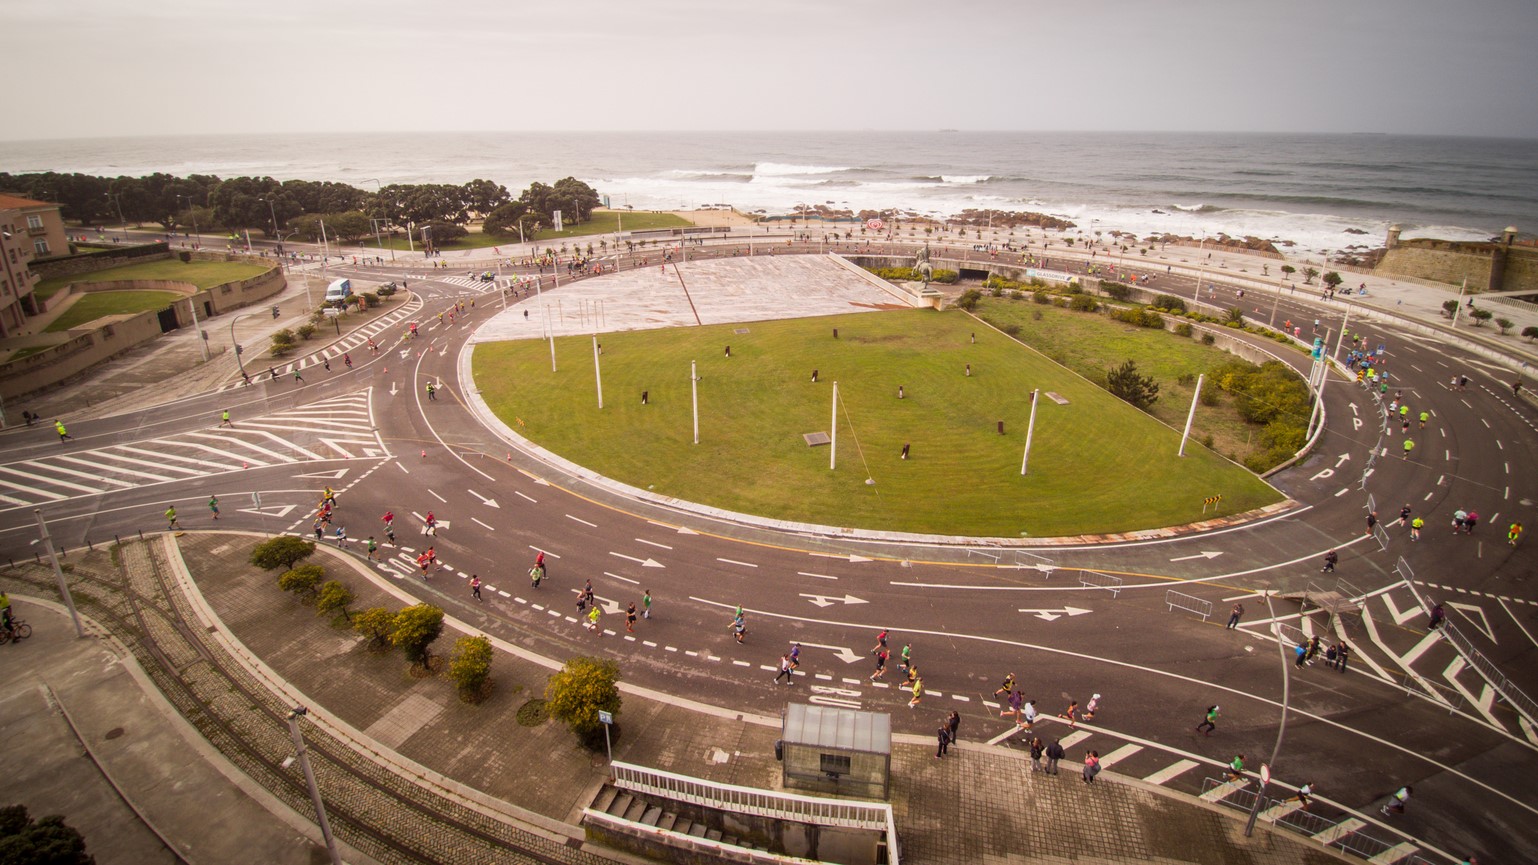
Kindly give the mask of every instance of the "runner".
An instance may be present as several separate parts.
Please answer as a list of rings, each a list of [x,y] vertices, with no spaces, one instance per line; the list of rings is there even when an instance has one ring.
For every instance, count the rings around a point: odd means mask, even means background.
[[[1516,546],[1521,536],[1523,528],[1520,521],[1515,521],[1510,524],[1508,531],[1508,544],[1512,546]]]
[[[233,427],[231,420],[230,410],[226,409],[222,411],[220,427]]]
[[[1020,725],[1028,732],[1032,730],[1035,722],[1039,715],[1035,700],[1026,700],[1023,706],[1023,720]]]
[[[176,510],[173,506],[169,506],[165,512],[165,516],[168,522],[168,531],[178,527],[178,522]]]
[[[421,570],[421,575],[425,582],[428,580],[428,571],[432,563],[431,548],[418,555],[416,562]]]
[[[1400,510],[1398,524],[1402,527],[1408,525],[1412,511],[1411,505],[1407,502]]]
[[[652,597],[649,589],[644,589],[642,601],[642,618],[649,619],[652,605]]]
[[[911,709],[915,708],[921,702],[924,690],[923,687],[922,679],[915,677],[911,689],[912,697],[907,706]]]
[[[471,590],[472,597],[479,602],[483,602],[481,591],[482,584],[477,575],[472,574],[469,582],[469,586]]]
[[[429,509],[424,520],[424,534],[436,534],[437,521],[434,512]]]
[[[60,442],[63,443],[65,441],[74,438],[68,434],[64,424],[59,420],[56,419],[55,424],[55,429],[60,438]]]
[[[884,628],[878,634],[876,638],[876,646],[871,651],[874,656],[878,651],[886,649],[888,640],[888,630]],[[741,611],[739,607],[739,615]]]
[[[1016,677],[1014,673],[1008,673],[1000,686],[994,693],[995,698],[1001,694],[1007,694],[1016,688]]]
[[[1209,737],[1216,728],[1216,721],[1219,715],[1219,706],[1211,705],[1205,714],[1204,721],[1194,729],[1198,732],[1205,732]]]
[[[219,503],[216,495],[211,495],[208,505],[212,515],[212,519],[217,520],[220,518],[220,514]]]
[[[740,644],[745,643],[745,620],[743,616],[739,614],[733,621],[729,628],[734,634],[736,641]]]
[[[599,621],[601,615],[601,611],[599,607],[595,605],[590,608],[587,615],[588,623],[588,629],[596,633],[601,637],[603,634]]]
[[[373,561],[377,561],[376,557],[378,548],[378,544],[374,536],[369,536],[366,545],[366,559]]]
[[[1023,693],[1018,689],[1014,689],[1008,696],[1006,709],[1000,711],[999,716],[1002,717],[1013,716],[1018,727],[1022,724],[1021,720],[1024,702]]]
[[[884,677],[886,670],[886,663],[890,653],[883,647],[877,650],[875,656],[875,670],[867,679],[873,682],[880,678]]]
[[[782,654],[780,661],[779,671],[773,681],[774,684],[778,684],[781,677],[784,677],[787,685],[792,684],[792,668],[789,654]]]
[[[535,564],[529,571],[532,587],[538,589],[545,575],[545,566],[542,561],[542,554],[539,561],[538,559]]]
[[[1097,693],[1092,695],[1092,698],[1086,706],[1082,716],[1084,720],[1089,721],[1093,719],[1098,711],[1100,700],[1103,698]]]
[[[1334,572],[1339,559],[1338,552],[1332,549],[1325,554],[1323,567],[1321,568],[1321,572]]]
[[[1079,703],[1075,700],[1070,702],[1067,708],[1057,716],[1068,721],[1070,727],[1076,727]]]
[[[436,390],[434,382],[429,381],[426,385],[426,393],[429,401],[436,401]]]
[[[632,601],[628,603],[626,614],[626,624],[627,632],[634,633],[634,627],[637,617],[636,603]]]
[[[1424,526],[1425,522],[1423,518],[1416,516],[1411,520],[1411,542],[1420,540],[1421,531]]]
[[[793,643],[790,649],[789,656],[791,670],[799,669],[799,656],[801,648],[801,643]]]

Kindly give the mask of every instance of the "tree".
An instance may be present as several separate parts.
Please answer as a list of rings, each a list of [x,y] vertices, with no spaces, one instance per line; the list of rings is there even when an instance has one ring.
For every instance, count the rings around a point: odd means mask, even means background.
[[[291,536],[280,536],[260,544],[252,551],[249,561],[252,565],[268,570],[273,570],[279,568],[292,569],[295,564],[313,554],[315,549],[315,543]]]
[[[1330,289],[1336,289],[1344,280],[1337,271],[1329,271],[1324,274],[1321,281]]]
[[[1129,359],[1119,366],[1107,371],[1107,386],[1110,393],[1144,411],[1158,399],[1159,386],[1152,377],[1143,375],[1138,372],[1135,361]]]
[[[445,245],[465,236],[469,233],[462,226],[450,223],[434,221],[424,226],[418,224],[418,231],[427,230],[431,240],[431,245],[436,249],[440,249]]]
[[[1499,329],[1501,335],[1506,336],[1515,323],[1512,320],[1502,317],[1495,319],[1495,323]]]
[[[1303,285],[1311,285],[1313,282],[1315,277],[1319,275],[1319,269],[1315,267],[1305,267],[1303,270]]]
[[[280,589],[293,593],[308,603],[313,598],[325,575],[324,567],[312,564],[298,566],[284,572],[278,579]]]
[[[1493,312],[1482,308],[1475,308],[1470,311],[1470,315],[1476,319],[1475,327],[1483,326],[1483,324],[1493,318]]]
[[[955,304],[962,309],[970,312],[974,310],[980,302],[982,298],[982,294],[977,288],[969,288],[962,292]]]
[[[65,823],[62,816],[52,815],[33,821],[24,805],[10,805],[0,808],[0,862],[33,865],[94,865],[94,857],[86,853],[86,844],[79,832]]]
[[[526,205],[520,201],[510,201],[495,208],[487,214],[482,229],[485,234],[494,236],[515,238],[519,236],[518,223],[525,217],[531,215]]]
[[[490,679],[490,668],[493,657],[491,642],[486,636],[460,637],[456,642],[450,663],[449,674],[455,682],[462,700],[472,703],[480,702],[486,695]]]
[[[584,656],[570,658],[562,669],[548,677],[545,693],[546,708],[550,716],[566,724],[573,733],[584,738],[595,732],[602,726],[597,713],[601,710],[607,711],[617,717],[621,706],[621,698],[617,683],[620,677],[618,666],[613,661]]]
[[[1280,267],[1280,271],[1284,274],[1284,279],[1290,279],[1292,275],[1296,272],[1296,268],[1289,264],[1285,264]]]
[[[365,610],[353,617],[353,629],[367,639],[370,648],[380,649],[390,642],[395,626],[396,614],[384,607],[374,607]]]
[[[1451,318],[1457,313],[1459,306],[1459,301],[1455,300],[1448,300],[1443,302],[1441,306],[1444,313],[1447,317]]]
[[[347,607],[354,599],[354,595],[346,586],[335,580],[330,580],[321,585],[316,600],[316,608],[319,613],[327,613],[336,610],[340,610],[344,616],[348,616]]]
[[[442,633],[444,613],[442,609],[424,603],[405,608],[395,615],[390,641],[403,651],[409,663],[426,665],[430,658],[429,647]]]
[[[1521,332],[1521,336],[1528,338],[1531,342],[1534,338],[1538,338],[1538,326],[1533,326],[1531,325],[1524,328]]]
[[[293,349],[295,342],[295,334],[291,329],[283,328],[271,334],[271,353],[275,356],[281,356]]]
[[[460,191],[460,199],[466,209],[482,215],[488,214],[512,199],[506,188],[489,180],[475,179],[463,185]]]
[[[1232,307],[1227,310],[1226,319],[1229,322],[1242,324],[1244,320],[1243,310],[1239,307]]]
[[[593,209],[601,205],[601,198],[591,186],[573,177],[569,176],[556,182],[552,188],[555,205],[563,211],[563,220],[576,224],[589,220]]]

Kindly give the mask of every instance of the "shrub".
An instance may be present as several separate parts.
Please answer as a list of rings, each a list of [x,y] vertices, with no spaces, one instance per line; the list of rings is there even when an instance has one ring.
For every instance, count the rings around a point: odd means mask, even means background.
[[[1034,303],[1045,305],[1050,304],[1052,301],[1051,296],[1045,291],[1037,290],[1032,293],[1032,299]]]
[[[1499,329],[1501,335],[1505,335],[1509,333],[1510,329],[1514,326],[1514,322],[1506,318],[1503,317],[1495,319],[1495,323]]]
[[[1521,332],[1521,336],[1528,338],[1530,341],[1538,337],[1538,326],[1533,326],[1531,325],[1524,328]]]
[[[390,639],[393,644],[402,649],[409,663],[425,665],[430,658],[429,646],[441,635],[444,613],[442,609],[423,603],[402,609],[395,617]]]
[[[283,573],[278,580],[279,587],[284,591],[291,592],[307,602],[313,599],[325,575],[323,566],[311,564],[298,566]]]
[[[991,296],[996,297],[1002,297],[1004,293],[1004,289],[999,286],[993,286],[990,291]]]
[[[1177,296],[1166,294],[1161,294],[1155,298],[1153,306],[1173,312],[1183,313],[1187,311],[1187,307],[1183,298]]]
[[[562,669],[549,677],[545,693],[547,711],[551,717],[566,724],[575,735],[585,737],[595,732],[602,726],[598,719],[598,710],[608,711],[617,717],[621,706],[621,698],[617,684],[620,677],[618,666],[612,661],[590,657],[580,656],[569,659]]]
[[[312,338],[317,330],[317,325],[308,322],[295,328],[294,332],[299,339],[308,340]]]
[[[1131,296],[1132,290],[1130,286],[1118,281],[1112,280],[1110,281],[1102,281],[1100,284],[1102,291],[1110,297],[1118,301],[1125,301]]]
[[[954,284],[959,281],[960,275],[958,271],[945,269],[936,269],[932,271],[931,280],[933,282],[943,284]]]
[[[253,549],[249,559],[250,564],[270,571],[279,568],[292,569],[296,563],[312,555],[315,549],[315,543],[297,537],[289,536],[280,536],[264,542]]]
[[[1209,383],[1204,385],[1200,394],[1199,400],[1202,405],[1209,407],[1213,407],[1218,406],[1221,402],[1221,392],[1219,388]]]
[[[86,852],[86,842],[79,832],[65,823],[63,816],[51,815],[35,820],[31,818],[25,805],[16,804],[0,807],[0,860],[9,863],[46,863],[50,865],[94,865],[94,857]]]
[[[1201,337],[1201,340],[1204,345],[1212,345],[1216,342],[1214,334],[1204,332]]]
[[[1227,323],[1234,325],[1242,325],[1244,320],[1242,308],[1237,307],[1232,307],[1227,310],[1226,319]]]
[[[1194,332],[1192,325],[1188,323],[1183,322],[1176,325],[1173,331],[1176,335],[1183,337],[1191,337]]]
[[[1018,289],[1013,289],[1010,293],[1011,300],[1022,300],[1024,297],[1024,292]]]
[[[396,614],[384,607],[374,607],[362,611],[353,618],[353,629],[367,639],[370,648],[380,649],[390,642],[394,629]]]
[[[1442,303],[1441,307],[1447,317],[1451,318],[1457,311],[1459,307],[1459,302],[1456,300],[1447,300]]]
[[[360,295],[370,308],[378,305],[380,298],[380,294],[373,292],[365,292]]]
[[[338,610],[347,616],[347,607],[354,599],[354,595],[346,586],[335,580],[330,580],[321,585],[316,600],[316,608],[319,613],[326,613]]]
[[[1088,312],[1096,312],[1100,306],[1093,296],[1082,294],[1074,294],[1069,303],[1069,308],[1075,311]]]
[[[981,292],[978,289],[970,288],[961,293],[956,303],[957,306],[969,312],[975,310],[982,298]]]
[[[490,678],[490,668],[493,655],[490,640],[486,636],[460,637],[456,642],[449,667],[449,675],[455,682],[462,700],[472,703],[480,702],[486,695]]]
[[[1140,374],[1134,361],[1129,359],[1119,366],[1111,369],[1107,375],[1107,388],[1111,393],[1138,408],[1145,410],[1157,400],[1159,387],[1152,377]]]
[[[1021,331],[1020,325],[1013,323],[1001,325],[1000,330],[1007,335],[1013,337],[1017,337]]]
[[[1475,327],[1482,326],[1494,316],[1491,311],[1481,308],[1476,308],[1470,311],[1470,315],[1476,320]]]
[[[271,353],[275,356],[281,356],[292,350],[295,344],[295,335],[293,331],[287,328],[282,328],[271,335]]]

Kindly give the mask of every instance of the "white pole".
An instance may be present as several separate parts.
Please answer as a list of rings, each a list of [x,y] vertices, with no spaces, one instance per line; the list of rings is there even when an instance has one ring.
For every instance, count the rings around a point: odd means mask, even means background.
[[[1309,427],[1306,430],[1306,436],[1311,438],[1313,431],[1313,417],[1316,416],[1320,418],[1322,424],[1322,396],[1325,385],[1328,379],[1328,367],[1326,365],[1320,379],[1316,392],[1317,399],[1314,411],[1311,416]]]
[[[691,361],[691,371],[690,375],[691,383],[691,390],[693,421],[693,441],[696,446],[699,442],[699,427],[698,404],[697,385],[698,377],[696,373],[696,365],[695,361]]]
[[[1463,299],[1467,284],[1467,279],[1464,278],[1461,285],[1457,306],[1452,317],[1451,327],[1456,327],[1459,315],[1463,306]]]
[[[1178,455],[1183,457],[1187,440],[1194,420],[1194,415],[1205,376],[1203,374],[1199,376],[1193,396],[1192,402],[1184,429]]]
[[[596,384],[598,408],[601,410],[603,406],[601,378],[601,372],[599,364],[599,347],[596,335],[592,336],[593,344],[593,352],[595,367],[595,380]]]
[[[202,360],[206,363],[209,359],[209,352],[206,340],[203,337],[198,321],[196,311],[196,303],[195,299],[189,298],[189,309],[191,314],[195,332],[200,345]]]
[[[832,395],[832,414],[830,430],[830,470],[834,469],[836,465],[837,410],[838,400],[838,384],[836,380],[833,384]]]
[[[553,325],[550,321],[548,304],[545,308],[546,318],[547,332],[549,339],[552,373],[556,372],[556,360],[553,333]]]
[[[1027,435],[1022,462],[1021,475],[1024,476],[1027,472],[1027,466],[1029,453],[1033,437],[1034,425],[1035,420],[1039,394],[1039,389],[1032,390],[1031,401],[1031,410],[1028,425]]]
[[[40,509],[33,509],[37,521],[44,550],[49,557],[59,588],[62,597],[70,614],[78,638],[83,638],[85,633],[74,604],[72,594],[63,573],[46,523]]]

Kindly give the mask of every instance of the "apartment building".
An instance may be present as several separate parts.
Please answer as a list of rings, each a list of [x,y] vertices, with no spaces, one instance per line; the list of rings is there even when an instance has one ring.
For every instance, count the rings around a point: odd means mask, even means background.
[[[59,205],[0,192],[0,339],[18,334],[26,317],[37,312],[38,308],[32,294],[36,276],[30,269],[30,262],[37,258],[69,254],[69,249]]]

